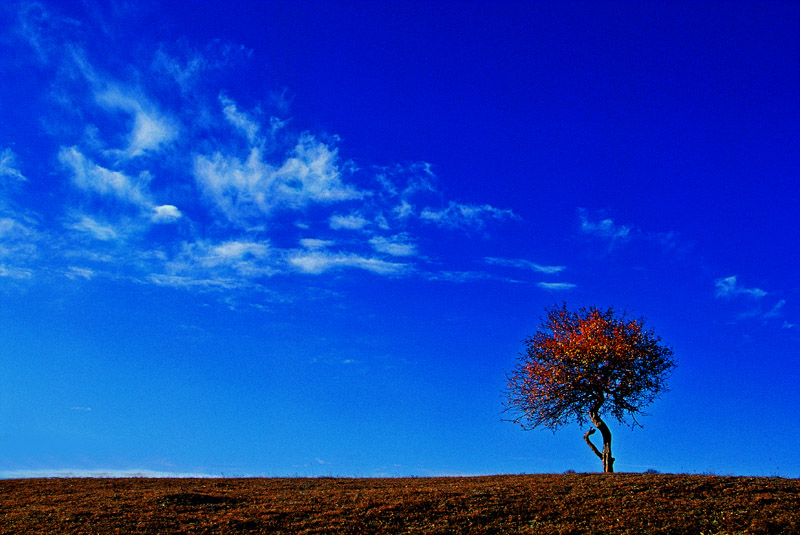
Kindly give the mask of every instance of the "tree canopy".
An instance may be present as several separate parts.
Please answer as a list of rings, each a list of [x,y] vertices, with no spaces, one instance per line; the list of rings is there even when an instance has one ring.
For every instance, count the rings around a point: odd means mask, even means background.
[[[666,389],[666,380],[674,367],[673,350],[662,344],[659,336],[644,327],[644,322],[618,313],[611,308],[604,310],[592,307],[571,311],[564,305],[550,309],[537,332],[525,340],[526,352],[520,356],[517,367],[508,377],[507,409],[517,413],[513,421],[528,429],[543,427],[554,430],[573,421],[583,426],[589,420],[603,435],[605,451],[601,455],[588,438],[595,430],[590,430],[584,437],[592,449],[603,459],[605,471],[613,471],[613,459],[610,452],[611,435],[602,417],[607,414],[619,421],[638,425],[636,415]]]

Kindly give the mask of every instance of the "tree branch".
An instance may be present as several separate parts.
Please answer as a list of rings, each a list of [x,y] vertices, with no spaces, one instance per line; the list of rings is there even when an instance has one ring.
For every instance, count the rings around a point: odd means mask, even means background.
[[[589,436],[596,432],[596,428],[592,428],[584,434],[584,438],[586,442],[594,453],[602,460],[603,459],[603,455],[596,447],[591,441]]]

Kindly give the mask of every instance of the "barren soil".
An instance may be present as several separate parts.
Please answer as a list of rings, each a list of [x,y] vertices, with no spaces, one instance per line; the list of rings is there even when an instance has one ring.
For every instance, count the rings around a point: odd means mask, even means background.
[[[555,534],[602,533],[615,534],[735,534],[800,533],[800,479],[644,474],[565,474],[443,478],[353,479],[337,478],[157,479],[37,479],[0,481],[0,534],[66,533],[122,533],[129,534],[186,533],[516,533]]]

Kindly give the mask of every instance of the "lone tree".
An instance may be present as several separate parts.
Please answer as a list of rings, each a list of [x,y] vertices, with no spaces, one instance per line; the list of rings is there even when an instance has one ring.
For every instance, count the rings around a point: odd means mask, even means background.
[[[508,377],[507,409],[519,413],[512,421],[530,430],[541,426],[554,430],[574,420],[582,427],[588,419],[603,437],[603,451],[599,451],[589,437],[596,431],[592,427],[583,437],[594,453],[602,460],[604,472],[612,473],[614,460],[611,450],[611,432],[601,416],[610,415],[622,423],[630,417],[632,427],[639,424],[634,416],[666,389],[666,379],[675,366],[672,349],[661,344],[661,338],[645,328],[642,320],[631,319],[624,314],[618,314],[611,308],[604,310],[593,307],[570,311],[565,304],[547,310],[546,318],[536,333],[525,340],[527,351],[520,355],[517,367]]]

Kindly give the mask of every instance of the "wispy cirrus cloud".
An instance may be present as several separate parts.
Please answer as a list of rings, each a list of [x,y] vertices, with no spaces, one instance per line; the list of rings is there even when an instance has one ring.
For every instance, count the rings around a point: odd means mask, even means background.
[[[544,265],[523,259],[514,259],[490,257],[483,258],[487,264],[512,267],[547,274],[554,274],[559,273],[565,270],[567,266],[549,265]]]
[[[301,246],[307,249],[317,249],[329,247],[335,245],[335,241],[331,240],[326,240],[314,238],[305,238],[298,240]]]
[[[128,114],[131,119],[130,131],[127,136],[128,146],[118,152],[130,158],[140,156],[148,152],[156,152],[178,136],[178,128],[175,122],[158,110],[154,104],[144,97],[130,93],[123,88],[113,85],[96,93],[95,98],[100,105],[111,111],[120,111]]]
[[[77,215],[74,221],[68,224],[67,227],[76,231],[87,234],[100,241],[110,241],[123,237],[114,226],[106,222],[99,221],[88,215]]]
[[[19,168],[16,154],[11,149],[7,148],[0,151],[0,178],[8,178],[23,181],[27,179],[22,173]]]
[[[99,165],[83,154],[76,146],[72,147],[62,147],[58,155],[58,160],[71,171],[73,183],[80,189],[87,192],[91,192],[101,195],[107,195],[143,208],[148,208],[152,206],[152,202],[146,190],[147,179],[141,176],[138,181],[121,172],[108,169]]]
[[[715,296],[718,298],[730,298],[740,296],[744,296],[757,299],[767,296],[767,292],[758,287],[748,288],[743,286],[738,282],[736,274],[728,277],[719,278],[714,281],[715,287]]]
[[[255,144],[259,142],[259,135],[260,125],[246,113],[239,110],[237,105],[233,100],[221,93],[219,99],[225,117],[227,121],[245,135],[247,139],[251,144]]]
[[[544,265],[536,263],[526,259],[510,258],[485,257],[484,262],[488,265],[509,267],[521,270],[548,275],[555,275],[559,274],[565,270],[567,266],[551,265]],[[575,288],[577,284],[566,282],[541,281],[535,283],[538,288],[548,291],[566,291]]]
[[[153,57],[151,65],[152,70],[160,75],[166,75],[171,78],[183,94],[192,93],[196,94],[213,74],[227,71],[244,62],[252,55],[252,51],[243,46],[217,39],[204,43],[198,44],[182,39],[177,41],[159,43]]]
[[[779,298],[773,302],[767,296],[774,296],[775,292],[770,292],[758,287],[746,287],[739,282],[737,274],[726,277],[719,278],[714,281],[716,298],[739,303],[748,308],[738,314],[737,319],[760,319],[765,322],[773,321],[782,316],[787,303],[787,299]],[[784,327],[790,328],[794,326],[784,320]]]
[[[329,219],[329,225],[331,229],[338,230],[342,229],[353,230],[359,230],[364,228],[370,224],[370,221],[364,217],[360,212],[352,212],[347,214],[333,214]]]
[[[416,244],[412,242],[408,235],[403,234],[388,237],[380,236],[373,237],[368,241],[375,251],[393,256],[404,257],[416,256],[418,252]]]
[[[32,276],[32,270],[24,268],[15,266],[9,266],[3,263],[0,263],[0,277],[12,279],[30,279]]]
[[[513,211],[508,209],[500,209],[486,204],[482,205],[464,204],[453,201],[449,201],[446,207],[440,208],[425,207],[419,215],[421,220],[430,222],[447,229],[459,229],[463,230],[484,228],[489,220],[500,221],[506,219],[520,219]]]
[[[557,282],[538,282],[537,285],[539,288],[550,291],[565,291],[569,290],[574,289],[577,285],[573,283]]]
[[[405,274],[411,270],[410,264],[392,262],[374,257],[362,256],[354,253],[334,252],[323,250],[314,250],[312,251],[297,251],[288,255],[288,263],[301,273],[312,274],[320,274],[332,270],[347,268],[356,268],[382,275],[393,275],[397,276]]]
[[[343,182],[338,160],[337,150],[319,141],[312,134],[303,134],[284,160],[273,163],[267,161],[261,149],[252,146],[245,160],[241,160],[235,155],[217,152],[209,156],[197,155],[194,161],[194,175],[203,193],[230,222],[246,224],[257,218],[268,217],[278,210],[284,209],[301,210],[312,204],[327,204],[363,198],[364,194],[351,185]]]
[[[0,252],[6,255],[10,254],[9,246],[14,247],[18,251],[25,250],[29,254],[33,254],[35,250],[35,243],[38,239],[38,232],[26,221],[9,217],[0,217]]]
[[[23,43],[29,46],[33,54],[34,61],[39,64],[47,64],[53,55],[57,53],[59,44],[59,38],[65,31],[74,30],[75,21],[52,13],[45,5],[37,2],[20,2],[17,6],[16,26],[12,29]]]
[[[471,280],[477,277],[452,275],[441,255],[432,263],[422,244],[441,244],[441,238],[422,239],[432,232],[484,232],[489,226],[520,219],[512,210],[448,199],[437,187],[437,177],[430,162],[358,166],[341,154],[337,136],[293,129],[285,95],[241,105],[234,71],[253,55],[243,47],[218,41],[197,44],[186,42],[138,44],[140,52],[122,62],[106,60],[105,51],[118,43],[114,25],[104,21],[69,21],[50,6],[26,4],[17,21],[16,38],[23,42],[19,61],[35,63],[41,72],[39,120],[51,151],[38,167],[58,163],[45,171],[59,189],[46,217],[23,205],[40,224],[34,240],[21,237],[21,228],[33,228],[14,212],[0,215],[10,221],[0,233],[4,275],[35,276],[38,270],[80,281],[92,281],[114,265],[115,278],[195,290],[264,292],[275,276],[369,273],[380,276]],[[14,150],[0,149],[0,178],[40,189],[50,182],[31,176]],[[555,266],[539,266],[540,273],[554,273]]]
[[[786,304],[786,299],[780,299],[771,309],[763,315],[767,318],[775,318],[781,315],[783,309]]]
[[[617,224],[610,218],[606,218],[599,220],[592,220],[585,209],[579,209],[580,226],[580,230],[585,234],[591,235],[608,240],[613,244],[619,242],[624,242],[632,237],[632,231],[631,227]]]
[[[578,208],[578,216],[580,233],[606,243],[609,251],[631,243],[645,244],[657,247],[661,252],[673,254],[686,254],[693,245],[682,240],[679,234],[673,231],[655,232],[639,228],[633,225],[621,224],[610,218],[602,216],[593,216],[584,208]]]
[[[41,233],[36,229],[33,223],[22,218],[0,217],[0,277],[11,279],[30,279],[33,274],[33,267],[39,259],[42,239]]]
[[[79,279],[88,280],[92,279],[96,274],[94,270],[84,267],[70,266],[65,273],[66,277],[73,280]]]
[[[224,282],[221,286],[229,286],[231,281],[239,279],[245,284],[253,280],[271,276],[279,271],[274,251],[267,241],[246,239],[229,239],[222,241],[200,240],[193,242],[184,242],[178,252],[164,262],[165,272],[176,279],[159,279],[163,285],[170,280],[177,282],[179,286],[187,286],[187,280],[204,281],[219,280]]]

